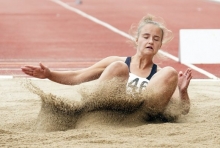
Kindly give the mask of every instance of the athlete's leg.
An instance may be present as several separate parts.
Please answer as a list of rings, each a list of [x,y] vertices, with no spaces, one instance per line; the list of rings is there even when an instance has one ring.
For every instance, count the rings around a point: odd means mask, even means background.
[[[125,111],[130,112],[136,109],[140,106],[143,101],[143,100],[134,99],[134,98],[127,96],[126,91],[126,86],[127,80],[129,76],[129,71],[128,67],[125,63],[121,62],[115,62],[111,64],[103,71],[103,72],[99,79],[98,78],[97,83],[94,87],[92,92],[88,96],[88,91],[83,94],[85,94],[83,102],[84,104],[84,111],[89,111],[103,109],[107,109]]]
[[[107,67],[103,72],[99,78],[98,81],[100,82],[110,80],[114,78],[118,78],[123,81],[127,81],[129,76],[129,71],[128,67],[124,62],[118,61],[116,62],[114,62]]]
[[[147,112],[154,113],[152,114],[162,113],[170,100],[177,86],[178,79],[178,75],[176,71],[176,70],[171,67],[165,67],[157,72],[152,78],[147,86],[145,91],[143,93],[143,97],[145,97],[145,102],[143,105],[143,109]]]

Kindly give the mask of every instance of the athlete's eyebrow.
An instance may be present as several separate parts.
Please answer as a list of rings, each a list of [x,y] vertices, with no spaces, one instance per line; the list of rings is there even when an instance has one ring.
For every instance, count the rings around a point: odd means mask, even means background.
[[[141,35],[151,35],[148,33],[144,33]]]
[[[142,35],[144,36],[145,35],[150,35],[150,33],[143,33]],[[161,38],[160,36],[156,35],[154,35],[154,37]]]

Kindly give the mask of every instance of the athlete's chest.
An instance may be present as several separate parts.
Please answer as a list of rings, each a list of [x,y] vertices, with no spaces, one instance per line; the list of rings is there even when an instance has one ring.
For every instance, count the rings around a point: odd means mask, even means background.
[[[140,69],[136,66],[132,64],[131,64],[129,69],[131,73],[137,76],[138,77],[145,78],[149,76],[152,70],[152,67],[144,68],[145,69]]]

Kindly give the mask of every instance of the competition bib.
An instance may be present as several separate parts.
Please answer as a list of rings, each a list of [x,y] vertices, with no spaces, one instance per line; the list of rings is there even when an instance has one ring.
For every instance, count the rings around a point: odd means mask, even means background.
[[[127,85],[127,91],[130,92],[137,92],[141,93],[142,91],[143,90],[144,90],[149,82],[149,80],[145,78],[139,77],[131,73],[129,73],[129,77]]]

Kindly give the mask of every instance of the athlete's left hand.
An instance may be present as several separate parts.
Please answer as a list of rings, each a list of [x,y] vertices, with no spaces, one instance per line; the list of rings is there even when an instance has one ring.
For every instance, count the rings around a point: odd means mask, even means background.
[[[179,72],[178,77],[178,87],[180,92],[182,93],[187,92],[187,89],[189,85],[190,81],[192,78],[192,72],[190,68],[188,68],[184,73],[181,71]]]

